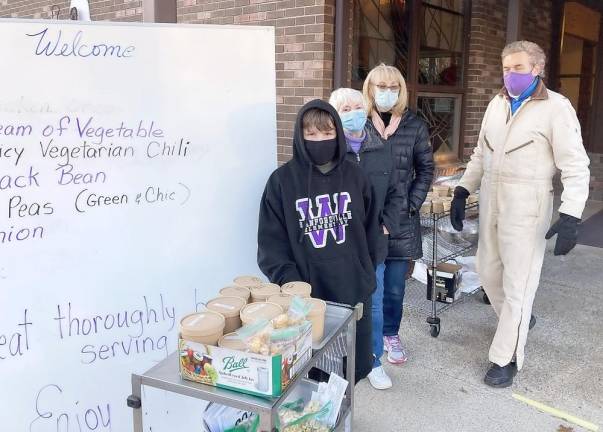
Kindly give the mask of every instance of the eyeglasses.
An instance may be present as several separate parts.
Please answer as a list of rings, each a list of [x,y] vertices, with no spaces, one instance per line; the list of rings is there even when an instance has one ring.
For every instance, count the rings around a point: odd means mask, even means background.
[[[389,90],[393,92],[397,92],[400,91],[400,85],[388,86],[380,84],[375,84],[375,86],[378,90],[383,91]]]

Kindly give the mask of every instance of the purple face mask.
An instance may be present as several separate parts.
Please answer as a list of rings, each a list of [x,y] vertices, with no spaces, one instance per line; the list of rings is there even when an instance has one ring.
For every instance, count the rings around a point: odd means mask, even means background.
[[[535,78],[531,73],[524,73],[510,72],[504,76],[504,84],[508,92],[511,97],[516,98],[519,96],[531,85]]]

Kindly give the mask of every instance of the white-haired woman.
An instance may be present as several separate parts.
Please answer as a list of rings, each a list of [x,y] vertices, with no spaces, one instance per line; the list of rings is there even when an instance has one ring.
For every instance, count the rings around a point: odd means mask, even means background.
[[[363,92],[368,114],[367,131],[378,136],[391,146],[399,185],[401,208],[397,230],[390,236],[388,255],[384,265],[378,267],[377,272],[383,288],[382,306],[381,310],[383,319],[383,340],[374,340],[373,345],[378,359],[385,346],[388,361],[393,364],[403,364],[407,359],[407,354],[399,335],[405,289],[406,274],[412,261],[422,257],[422,245],[420,223],[418,212],[431,186],[434,169],[433,155],[426,123],[407,108],[408,95],[404,78],[397,68],[381,64],[370,71],[364,83]],[[381,369],[373,369],[373,376],[368,378],[376,382],[388,382]],[[379,308],[379,304],[374,304],[372,308]],[[378,319],[373,315],[374,322]]]
[[[379,210],[383,234],[375,264],[378,268],[382,270],[388,251],[388,233],[396,234],[399,227],[399,217],[401,209],[401,202],[398,179],[394,164],[391,144],[382,140],[373,132],[365,127],[367,120],[367,114],[362,93],[356,90],[348,88],[341,88],[332,93],[329,101],[338,112],[342,121],[347,143],[347,159],[358,164],[367,175],[373,187],[374,199]],[[383,333],[383,278],[377,274],[377,288],[372,298],[372,310],[378,312],[373,317],[373,349],[376,358],[373,370],[368,376],[371,383],[377,389],[391,388],[392,383],[379,363],[383,351],[382,346],[375,352],[375,341],[382,345]],[[381,376],[381,380],[374,380],[376,375]]]

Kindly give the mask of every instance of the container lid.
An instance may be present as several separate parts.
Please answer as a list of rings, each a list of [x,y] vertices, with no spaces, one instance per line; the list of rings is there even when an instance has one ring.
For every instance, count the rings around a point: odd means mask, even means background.
[[[252,287],[250,289],[252,296],[262,296],[267,297],[281,292],[281,289],[279,285],[271,283],[262,283],[261,285]]]
[[[206,306],[210,310],[221,314],[227,318],[238,316],[242,307],[247,304],[245,299],[240,297],[232,296],[222,296],[211,300],[207,302]]]
[[[219,293],[224,296],[235,296],[240,297],[246,300],[250,297],[250,290],[246,287],[238,285],[233,285],[229,286],[220,289]]]
[[[241,319],[248,322],[253,320],[262,319],[270,320],[275,317],[283,313],[283,308],[279,305],[275,303],[267,302],[259,302],[257,303],[252,303],[245,306],[241,311]]]
[[[281,290],[285,293],[293,295],[298,295],[304,297],[310,296],[311,292],[311,285],[305,282],[299,281],[291,282],[284,284]]]
[[[293,297],[292,295],[284,293],[278,293],[280,294],[275,294],[268,297],[267,301],[269,302],[278,304],[285,309],[289,307]]]
[[[242,276],[236,277],[233,281],[235,284],[246,287],[250,287],[259,285],[263,283],[262,279],[258,277],[254,276],[250,276],[246,275],[247,276]]]
[[[309,312],[309,315],[313,316],[315,315],[324,314],[326,310],[327,305],[326,302],[320,299],[312,298],[308,298],[307,301],[311,304],[311,308]]]
[[[237,333],[230,333],[225,335],[219,339],[218,344],[219,347],[236,350],[245,351],[248,349],[244,341],[240,339]]]
[[[186,335],[193,336],[208,336],[223,331],[225,324],[225,320],[224,316],[216,312],[210,311],[204,311],[197,313],[190,314],[181,319],[180,323],[181,327],[181,332]]]

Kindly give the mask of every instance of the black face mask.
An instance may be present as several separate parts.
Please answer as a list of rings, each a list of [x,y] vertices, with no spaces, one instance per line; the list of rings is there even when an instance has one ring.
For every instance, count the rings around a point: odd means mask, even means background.
[[[333,160],[335,156],[338,147],[338,143],[336,138],[327,140],[317,141],[308,140],[304,139],[304,143],[307,150],[310,158],[313,163],[318,166],[324,165]]]

